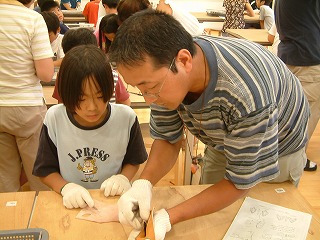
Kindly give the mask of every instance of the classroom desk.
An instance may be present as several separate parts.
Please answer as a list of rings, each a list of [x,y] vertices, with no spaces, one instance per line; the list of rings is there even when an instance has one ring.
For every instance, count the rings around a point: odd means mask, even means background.
[[[197,18],[199,22],[224,22],[224,17],[214,16],[210,16],[205,12],[190,12],[191,14]],[[244,18],[245,22],[248,23],[259,23],[259,14],[255,14],[255,15],[256,16],[252,17],[245,15]]]
[[[69,210],[63,207],[61,196],[53,192],[48,191],[46,192],[40,192],[37,198],[30,224],[30,228],[44,228],[49,232],[50,240],[71,239],[81,240],[84,239],[126,239],[131,230],[131,227],[123,227],[120,223],[114,222],[101,224],[82,220],[74,219],[80,210],[76,209]],[[239,209],[245,197],[243,197],[228,207],[218,212],[179,223],[173,226],[171,231],[166,236],[166,240],[183,240],[187,239],[202,240],[218,240],[222,239],[231,224]],[[306,212],[313,215],[307,237],[308,240],[320,239],[320,217],[315,214],[311,207],[298,191],[291,183],[271,184],[262,183],[254,187],[248,194],[250,197],[296,210]],[[191,185],[187,186],[178,186],[156,187],[153,190],[153,200],[152,205],[156,210],[162,208],[169,208],[195,195],[208,187],[210,185]],[[99,190],[90,190],[94,199],[110,203],[115,203],[119,197],[105,198]],[[276,193],[275,189],[280,187],[284,189],[285,193]]]
[[[264,46],[270,46],[273,44],[268,41],[268,31],[265,29],[226,29],[226,33],[233,37],[245,39],[258,43]]]
[[[22,229],[27,228],[33,205],[36,192],[34,190],[29,192],[19,192],[1,193],[0,202],[0,210],[1,214],[0,223],[0,230],[7,230]]]
[[[72,23],[87,22],[86,18],[85,17],[82,13],[82,11],[74,10],[61,10],[64,16],[64,23]]]

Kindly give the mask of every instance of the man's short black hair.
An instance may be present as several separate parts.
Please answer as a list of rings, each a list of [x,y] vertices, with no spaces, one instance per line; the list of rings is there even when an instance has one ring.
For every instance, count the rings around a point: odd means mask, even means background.
[[[111,45],[108,53],[110,61],[128,66],[135,66],[143,63],[146,61],[146,57],[150,57],[153,61],[154,68],[168,67],[174,58],[181,49],[187,49],[193,57],[196,50],[192,37],[179,22],[172,16],[161,11],[155,11],[151,9],[147,9],[136,13],[123,22],[118,29],[114,40]],[[173,73],[177,71],[175,64],[173,64],[172,69]]]

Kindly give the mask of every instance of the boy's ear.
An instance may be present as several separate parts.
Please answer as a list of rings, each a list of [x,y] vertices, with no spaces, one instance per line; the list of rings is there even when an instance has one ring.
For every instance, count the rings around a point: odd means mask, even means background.
[[[60,33],[61,29],[60,26],[57,30],[56,34]]]

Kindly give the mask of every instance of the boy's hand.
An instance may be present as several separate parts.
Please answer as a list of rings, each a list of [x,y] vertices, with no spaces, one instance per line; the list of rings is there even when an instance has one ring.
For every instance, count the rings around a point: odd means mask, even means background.
[[[104,181],[101,185],[100,190],[104,191],[104,195],[107,197],[110,196],[121,195],[132,187],[129,181],[126,176],[125,176],[121,174],[117,174],[119,175],[114,175]]]
[[[87,206],[92,207],[90,208],[94,207],[94,202],[89,193],[88,190],[81,186],[77,184],[73,183],[68,183],[62,188],[61,193],[62,197],[63,195],[63,203],[65,207],[69,209],[76,208],[83,208]]]

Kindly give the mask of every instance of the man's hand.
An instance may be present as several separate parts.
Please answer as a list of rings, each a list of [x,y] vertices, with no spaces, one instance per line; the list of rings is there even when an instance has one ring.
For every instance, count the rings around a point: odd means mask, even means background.
[[[104,181],[101,185],[100,190],[104,191],[104,194],[106,197],[110,196],[121,195],[125,192],[128,191],[131,187],[131,185],[127,177],[121,174],[116,174],[118,175],[114,175]]]
[[[162,209],[154,213],[153,220],[154,221],[153,223],[155,235],[155,240],[164,240],[165,238],[166,233],[170,231],[171,229],[171,225],[168,213],[167,212],[165,209]],[[140,231],[141,230],[133,229],[128,238],[128,240],[135,240],[138,235],[139,235]]]
[[[65,207],[70,209],[75,208],[83,208],[87,206],[92,207],[94,206],[94,202],[89,193],[88,190],[81,186],[77,184],[73,183],[68,183],[62,188],[61,193],[62,197],[63,195],[63,203]]]
[[[119,214],[119,219],[120,223],[130,225],[136,229],[140,229],[142,225],[142,221],[144,220],[146,221],[149,217],[150,211],[150,207],[152,195],[152,184],[148,180],[142,179],[134,181],[131,188],[121,196],[118,202]]]

